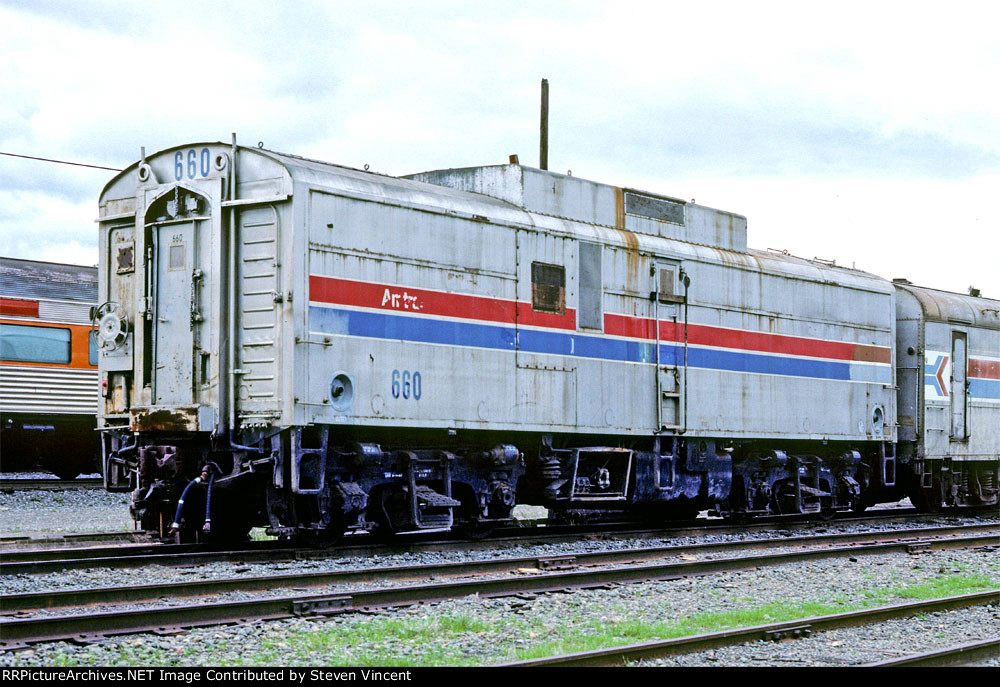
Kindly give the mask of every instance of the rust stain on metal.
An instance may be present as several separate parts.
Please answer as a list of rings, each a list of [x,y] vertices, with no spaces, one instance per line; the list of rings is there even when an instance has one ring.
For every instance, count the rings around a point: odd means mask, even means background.
[[[730,266],[744,266],[746,255],[725,249],[721,248],[713,248],[719,259],[724,264]]]
[[[135,213],[135,197],[120,199],[110,199],[106,201],[105,208],[105,212],[101,217],[109,217]]]
[[[623,189],[619,187],[614,187],[615,199],[615,227],[618,229],[625,229],[625,212],[624,193]]]
[[[626,282],[628,291],[639,292],[639,265],[640,259],[638,237],[633,233],[624,229],[617,230],[624,240],[626,253]]]
[[[615,228],[622,237],[626,248],[627,271],[626,276],[627,289],[634,292],[638,292],[639,252],[639,244],[637,236],[626,228],[625,221],[625,212],[624,189],[615,186]]]
[[[198,419],[197,406],[184,407],[168,409],[164,408],[144,407],[133,408],[130,413],[130,431],[147,431],[194,432],[198,431]]]

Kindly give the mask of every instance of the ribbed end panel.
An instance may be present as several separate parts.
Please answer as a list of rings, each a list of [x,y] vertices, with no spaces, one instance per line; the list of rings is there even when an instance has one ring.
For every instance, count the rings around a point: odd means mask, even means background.
[[[242,372],[238,386],[239,414],[245,421],[256,422],[277,416],[279,412],[277,393],[278,359],[278,312],[276,304],[279,287],[278,268],[276,255],[278,250],[278,226],[275,211],[269,207],[244,210],[240,217],[239,276],[239,349],[238,353],[239,367]]]
[[[6,413],[45,413],[95,415],[99,408],[99,372],[95,370],[17,366],[0,365],[0,407]]]
[[[71,303],[48,301],[41,301],[39,304],[39,318],[43,320],[47,320],[80,324],[90,324],[89,314],[90,304]]]

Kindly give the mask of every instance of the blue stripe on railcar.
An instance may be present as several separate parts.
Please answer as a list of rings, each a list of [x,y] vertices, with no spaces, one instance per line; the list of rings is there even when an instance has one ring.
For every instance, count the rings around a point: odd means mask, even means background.
[[[979,378],[969,378],[969,393],[971,397],[978,399],[1000,400],[1000,380],[996,380]]]
[[[512,327],[342,309],[319,306],[310,306],[311,328],[327,333],[393,340],[513,351],[515,347],[515,331]],[[891,383],[891,368],[887,365],[872,365],[835,361],[805,359],[689,346],[687,350],[688,367],[747,373],[883,383]],[[564,332],[523,329],[517,335],[519,350],[528,353],[549,354],[623,362],[655,363],[655,344]],[[660,365],[684,365],[684,345],[664,342],[660,347]]]

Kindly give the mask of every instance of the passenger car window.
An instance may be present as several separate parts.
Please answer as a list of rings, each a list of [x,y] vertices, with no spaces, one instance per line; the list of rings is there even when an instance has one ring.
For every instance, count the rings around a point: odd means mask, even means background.
[[[89,334],[88,339],[89,343],[88,350],[88,361],[91,366],[98,366],[98,355],[99,347],[97,341],[97,332],[92,330]]]
[[[0,359],[12,361],[69,364],[71,357],[71,334],[70,329],[25,325],[1,324],[0,329]]]

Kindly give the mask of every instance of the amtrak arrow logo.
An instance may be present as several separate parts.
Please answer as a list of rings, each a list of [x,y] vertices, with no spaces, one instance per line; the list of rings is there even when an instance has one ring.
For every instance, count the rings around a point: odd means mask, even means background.
[[[938,355],[933,364],[925,364],[925,384],[929,384],[934,386],[938,396],[948,397],[948,393],[947,386],[944,380],[944,374],[949,358],[947,355]]]

